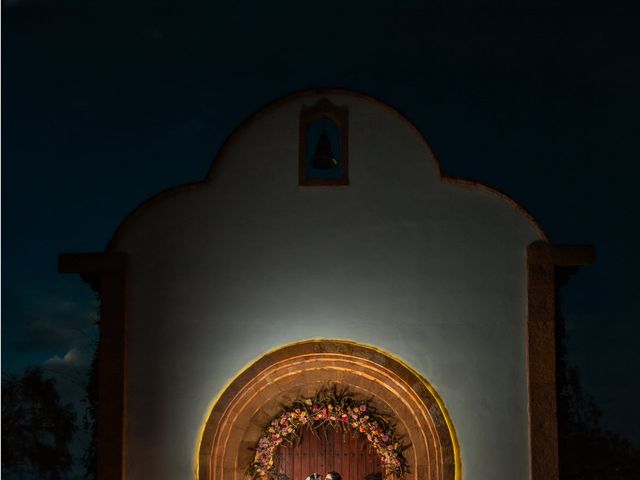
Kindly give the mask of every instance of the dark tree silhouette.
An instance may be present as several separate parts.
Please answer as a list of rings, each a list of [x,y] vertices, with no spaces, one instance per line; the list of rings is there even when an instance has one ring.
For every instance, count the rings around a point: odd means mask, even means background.
[[[556,312],[558,428],[560,463],[560,480],[617,480],[640,479],[640,450],[636,448],[627,440],[602,428],[600,424],[601,413],[590,396],[583,391],[577,370],[567,363],[567,338],[564,315],[561,306],[559,294]],[[564,275],[558,277],[558,284],[563,285],[568,277]]]
[[[84,454],[83,462],[85,469],[84,477],[90,480],[95,479],[97,474],[97,420],[98,398],[98,349],[96,345],[91,366],[89,370],[84,400],[86,407],[84,418],[84,426],[90,434],[90,439]]]
[[[45,379],[41,368],[28,367],[22,376],[3,374],[2,385],[2,457],[3,477],[12,478],[39,478],[53,480],[58,480],[71,469],[72,461],[70,450],[71,441],[76,428],[75,413],[71,405],[62,405],[53,379]]]

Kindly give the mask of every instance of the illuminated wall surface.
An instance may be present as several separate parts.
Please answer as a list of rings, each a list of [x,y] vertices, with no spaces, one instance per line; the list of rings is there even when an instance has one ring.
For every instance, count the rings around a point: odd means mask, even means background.
[[[510,480],[528,477],[527,369],[525,351],[525,247],[542,236],[534,224],[503,197],[478,188],[441,181],[436,161],[421,137],[406,120],[383,104],[355,95],[334,93],[325,97],[336,105],[349,107],[349,187],[298,187],[299,116],[302,105],[313,105],[320,97],[311,94],[292,96],[269,107],[244,124],[216,160],[206,183],[157,198],[129,218],[117,233],[113,249],[128,252],[131,264],[127,327],[127,356],[126,479],[194,479],[199,436],[214,399],[234,376],[257,357],[284,344],[312,338],[346,339],[378,347],[405,361],[431,383],[444,402],[456,429],[462,460],[462,479]]]

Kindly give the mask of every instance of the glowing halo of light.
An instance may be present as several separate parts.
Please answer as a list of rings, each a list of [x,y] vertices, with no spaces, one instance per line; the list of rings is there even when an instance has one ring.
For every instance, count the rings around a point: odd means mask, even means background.
[[[398,424],[399,434],[406,434],[411,445],[406,454],[412,461],[409,466],[411,473],[403,477],[408,480],[461,480],[460,450],[453,424],[442,400],[430,383],[402,360],[377,348],[346,340],[313,339],[289,344],[266,353],[247,366],[221,390],[212,404],[202,426],[196,451],[196,480],[245,480],[245,468],[252,453],[249,449],[254,446],[261,434],[266,421],[276,414],[282,404],[309,393],[321,383],[349,387],[352,392],[372,395],[379,404],[387,407]]]

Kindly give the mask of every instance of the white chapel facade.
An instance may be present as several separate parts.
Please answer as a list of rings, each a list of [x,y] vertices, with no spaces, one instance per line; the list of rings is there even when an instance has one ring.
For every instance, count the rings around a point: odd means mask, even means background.
[[[589,263],[592,251],[585,247],[553,247],[536,221],[512,199],[482,184],[445,177],[422,134],[399,112],[375,98],[345,90],[309,90],[274,101],[250,117],[228,138],[203,182],[178,187],[149,199],[123,220],[104,253],[60,255],[60,270],[84,275],[102,296],[99,384],[98,479],[157,480],[239,480],[252,477],[303,480],[313,472],[340,471],[343,480],[401,477],[418,480],[558,480],[554,334],[555,270]],[[324,434],[313,436],[307,422],[314,422]]]

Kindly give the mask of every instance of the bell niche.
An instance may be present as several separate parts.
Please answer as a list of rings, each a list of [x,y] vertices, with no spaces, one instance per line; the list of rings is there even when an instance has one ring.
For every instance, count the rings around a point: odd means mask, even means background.
[[[300,120],[299,186],[317,186],[348,185],[348,111],[346,107],[339,107],[334,105],[326,99],[322,99],[312,106],[304,106],[301,111]]]

